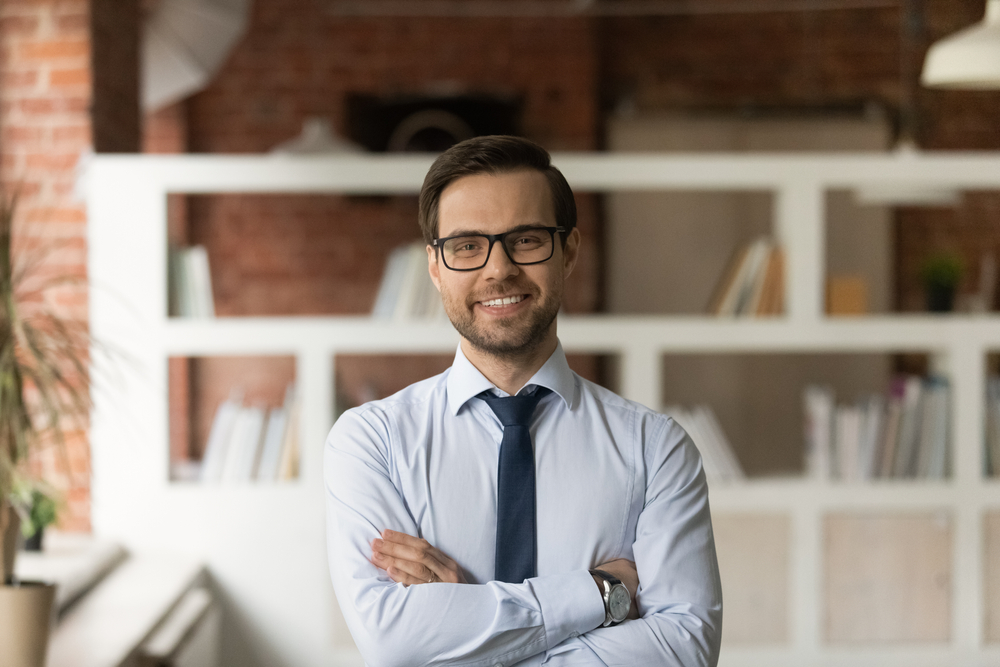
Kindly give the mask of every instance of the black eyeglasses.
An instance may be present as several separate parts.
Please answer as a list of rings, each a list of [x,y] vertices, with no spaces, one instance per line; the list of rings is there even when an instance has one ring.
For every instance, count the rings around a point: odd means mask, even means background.
[[[554,237],[556,233],[567,231],[564,227],[526,227],[512,230],[501,234],[489,235],[461,235],[434,239],[431,244],[441,251],[441,256],[447,269],[458,271],[470,271],[480,269],[486,265],[490,256],[494,242],[500,241],[505,253],[512,263],[518,265],[529,265],[542,263],[550,259],[554,253]]]

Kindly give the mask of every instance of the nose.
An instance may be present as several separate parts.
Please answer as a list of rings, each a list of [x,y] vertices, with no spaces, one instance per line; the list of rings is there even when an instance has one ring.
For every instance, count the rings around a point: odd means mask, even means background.
[[[511,261],[506,252],[501,241],[497,240],[492,244],[487,262],[487,264],[483,267],[484,277],[489,280],[501,281],[511,276],[517,275],[520,270],[518,266]]]

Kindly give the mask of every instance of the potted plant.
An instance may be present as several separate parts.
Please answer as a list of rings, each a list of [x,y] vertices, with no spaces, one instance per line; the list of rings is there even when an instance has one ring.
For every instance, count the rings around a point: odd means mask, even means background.
[[[932,312],[949,312],[953,309],[956,290],[962,276],[964,268],[961,257],[951,252],[942,252],[930,256],[921,264],[920,276],[924,285],[928,310]]]
[[[21,479],[14,487],[11,497],[11,504],[19,516],[24,551],[42,551],[45,527],[55,523],[57,516],[57,503],[58,491],[42,481],[29,479]]]
[[[66,432],[79,426],[79,418],[85,418],[89,407],[88,378],[87,369],[90,345],[85,325],[57,315],[46,303],[46,294],[50,289],[71,279],[47,277],[41,269],[43,256],[28,247],[15,258],[12,253],[12,236],[16,206],[15,200],[0,193],[0,535],[3,579],[0,586],[0,665],[43,666],[55,587],[42,584],[15,581],[14,562],[21,516],[16,509],[19,497],[16,492],[26,484],[31,452],[45,446],[62,446]],[[26,515],[29,524],[34,521],[29,510]]]

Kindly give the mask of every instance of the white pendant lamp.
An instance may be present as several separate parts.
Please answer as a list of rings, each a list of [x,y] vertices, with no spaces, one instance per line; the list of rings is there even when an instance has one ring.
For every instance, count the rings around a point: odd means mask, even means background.
[[[982,21],[940,40],[931,46],[927,53],[921,77],[922,84],[929,87],[959,89],[1000,89],[1000,0],[987,0],[985,16]]]

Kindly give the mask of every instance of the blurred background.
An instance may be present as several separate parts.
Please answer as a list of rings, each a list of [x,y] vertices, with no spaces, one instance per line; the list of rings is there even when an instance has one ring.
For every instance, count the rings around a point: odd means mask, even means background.
[[[87,322],[89,314],[87,186],[81,179],[92,154],[306,156],[437,152],[468,136],[516,133],[557,152],[645,152],[659,154],[879,154],[918,158],[926,152],[1000,151],[1000,91],[929,87],[920,82],[930,45],[984,19],[984,0],[5,0],[0,6],[0,178],[5,194],[17,193],[17,248],[51,244],[50,270],[78,278],[48,294],[58,313]],[[1000,498],[992,479],[1000,470],[997,353],[989,350],[970,367],[986,407],[955,432],[945,388],[956,372],[933,348],[889,343],[849,352],[803,350],[671,352],[660,357],[658,404],[707,440],[710,483],[725,496],[716,523],[727,603],[723,664],[952,664],[996,664],[1000,656]],[[165,363],[164,476],[190,530],[183,545],[136,538],[135,542],[191,557],[205,600],[191,603],[182,631],[155,665],[361,665],[322,568],[322,501],[319,469],[306,470],[323,443],[306,439],[345,408],[387,395],[450,366],[451,354],[350,353],[329,360],[330,404],[299,433],[302,361],[293,354],[180,354],[157,348]],[[415,195],[172,192],[163,208],[168,319],[376,317],[404,336],[409,319],[440,321],[430,300],[398,293],[417,278],[407,272],[407,245],[420,239]],[[747,190],[634,192],[577,192],[584,250],[565,303],[566,316],[640,316],[663,322],[736,315],[782,317],[782,290],[767,304],[768,266],[781,267],[780,243],[771,238],[775,193]],[[823,201],[824,314],[828,318],[912,318],[993,327],[1000,351],[996,259],[1000,249],[1000,190],[923,188],[886,192],[829,189]],[[103,558],[92,584],[137,550],[122,522],[95,520],[91,502],[129,470],[92,475],[91,434],[85,424],[69,433],[65,451],[41,450],[29,465],[62,499],[51,549]],[[252,524],[254,517],[238,507],[271,504],[319,515],[307,536],[320,601],[295,617],[296,587],[281,587],[282,547],[267,546],[278,571],[226,573],[240,552],[257,549],[248,527],[223,548],[227,533],[197,524],[199,510]],[[910,460],[894,457],[909,379],[925,407],[908,418],[940,433],[974,433],[974,443],[916,435]],[[613,354],[573,353],[570,364],[583,376],[622,392],[623,361]],[[854,511],[819,513],[804,525],[792,510],[797,493],[814,505],[832,485],[835,493],[869,493]],[[86,664],[130,664],[192,582],[181,576],[124,658]],[[983,462],[976,488],[964,496],[956,481],[953,453],[964,446]],[[245,463],[219,452],[227,428],[256,443]],[[748,312],[725,297],[742,280],[759,294]],[[934,269],[949,275],[950,302],[931,302]],[[261,498],[247,480],[293,488],[291,498]],[[956,587],[955,574],[968,562],[978,566],[966,588]],[[757,510],[740,513],[741,492]],[[275,581],[254,591],[254,576]],[[746,262],[758,252],[758,278]],[[975,631],[956,631],[971,618]]]

